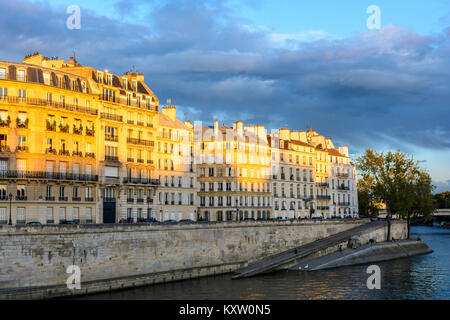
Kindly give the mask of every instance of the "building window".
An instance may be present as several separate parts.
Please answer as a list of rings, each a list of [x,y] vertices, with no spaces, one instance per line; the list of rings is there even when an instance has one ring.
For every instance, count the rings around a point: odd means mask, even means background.
[[[18,70],[17,73],[17,80],[20,81],[25,81],[25,71],[23,70]]]

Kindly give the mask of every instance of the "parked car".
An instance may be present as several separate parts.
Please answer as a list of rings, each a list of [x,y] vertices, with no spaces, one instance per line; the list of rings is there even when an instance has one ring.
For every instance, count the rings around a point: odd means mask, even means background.
[[[152,218],[148,218],[144,219],[144,222],[149,223],[154,223],[158,222],[155,218],[151,217]]]
[[[134,219],[133,221],[133,218],[123,218],[119,220],[119,223],[133,223]]]
[[[257,221],[267,221],[267,219],[265,218],[258,218]]]
[[[43,225],[39,222],[29,222],[25,225],[30,226],[41,226]]]
[[[344,218],[347,219],[352,219],[352,216],[350,215],[348,215]]]
[[[64,220],[60,222],[60,224],[69,225],[77,225],[78,223],[78,222],[70,220]]]
[[[376,216],[371,216],[370,219],[372,221],[377,221],[378,219],[378,217]]]
[[[167,220],[165,220],[164,223],[175,223],[178,221],[171,219]]]
[[[255,219],[250,217],[246,218],[245,217],[244,221],[255,221]]]
[[[202,219],[199,219],[196,221],[201,222],[208,222],[208,219],[204,218],[200,218]]]
[[[180,220],[179,222],[184,223],[193,223],[194,221],[190,219],[182,219],[184,220]]]

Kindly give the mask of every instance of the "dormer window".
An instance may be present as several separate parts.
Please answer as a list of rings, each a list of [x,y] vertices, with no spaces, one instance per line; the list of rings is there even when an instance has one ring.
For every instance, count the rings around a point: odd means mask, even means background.
[[[127,90],[127,80],[128,79],[124,78],[122,80],[122,88],[126,90]]]
[[[103,73],[101,72],[97,72],[97,81],[98,83],[102,83],[103,81]]]
[[[132,90],[135,91],[136,91],[137,87],[137,82],[138,81],[134,80],[132,82]]]
[[[0,68],[0,79],[5,80],[6,78],[6,69],[4,68]]]
[[[107,85],[112,85],[112,75],[108,74],[107,77]]]

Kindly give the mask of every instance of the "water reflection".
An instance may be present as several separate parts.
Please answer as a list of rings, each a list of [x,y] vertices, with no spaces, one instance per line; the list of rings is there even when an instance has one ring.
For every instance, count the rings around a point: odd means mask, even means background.
[[[110,293],[100,294],[82,297],[82,299],[148,299],[155,300],[159,299],[168,300],[174,299],[185,300],[193,299],[204,300],[229,299],[234,300],[287,299],[291,300],[300,299],[386,299],[390,300],[399,299],[450,299],[450,230],[427,227],[413,227],[413,236],[420,236],[435,252],[428,255],[378,263],[381,270],[381,290],[369,290],[366,286],[366,281],[369,276],[366,272],[367,265],[355,266],[307,273],[294,271],[287,271],[239,280],[231,280],[230,275],[225,275],[151,286]]]

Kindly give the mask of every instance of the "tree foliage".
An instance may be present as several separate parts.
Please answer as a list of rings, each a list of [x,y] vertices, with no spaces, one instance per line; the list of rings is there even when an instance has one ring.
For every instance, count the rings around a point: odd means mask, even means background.
[[[450,191],[444,191],[446,192],[439,193],[435,195],[434,196],[435,199],[437,203],[437,207],[440,209],[449,209],[450,207]]]
[[[368,148],[356,161],[361,178],[358,184],[358,193],[362,191],[362,197],[368,197],[362,200],[369,204],[368,209],[378,203],[383,203],[386,205],[388,228],[387,241],[391,239],[390,234],[392,213],[408,219],[408,237],[409,235],[409,221],[412,216],[419,216],[427,217],[435,211],[435,203],[431,194],[433,188],[429,174],[409,155],[398,150],[394,153],[390,152],[384,153],[379,153]]]

